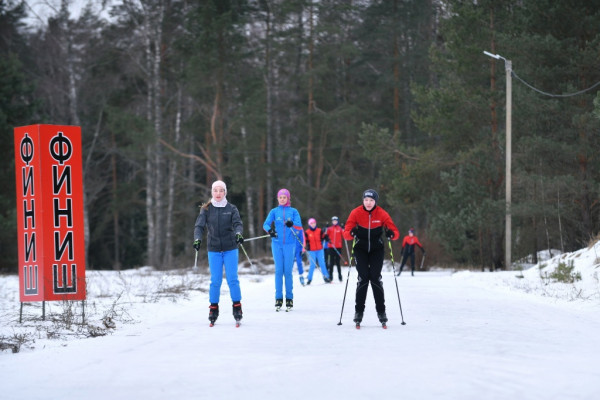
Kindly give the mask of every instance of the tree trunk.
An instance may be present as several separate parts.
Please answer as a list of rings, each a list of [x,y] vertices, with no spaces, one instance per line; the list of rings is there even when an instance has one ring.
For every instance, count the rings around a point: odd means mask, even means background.
[[[250,159],[247,150],[248,150],[247,135],[245,126],[241,126],[241,135],[243,143],[244,154],[243,155],[244,164],[245,184],[246,212],[247,216],[246,221],[246,231],[250,237],[256,236],[255,219],[255,210],[253,197],[254,195],[253,184],[252,186],[253,180],[251,170]],[[256,243],[252,242],[251,247],[252,245],[253,253],[256,248]]]
[[[112,182],[112,189],[113,203],[112,207],[113,225],[113,238],[114,242],[113,246],[114,258],[113,264],[115,270],[121,270],[120,253],[120,227],[119,223],[118,190],[118,178],[116,158],[117,150],[116,141],[114,133],[111,133],[112,148],[113,150],[111,156]]]
[[[262,145],[263,149],[262,154],[266,154],[266,188],[261,181],[261,189],[259,192],[259,209],[262,215],[261,224],[264,219],[264,215],[269,211],[269,205],[265,201],[265,197],[270,200],[273,196],[273,122],[274,118],[273,111],[273,69],[271,51],[271,37],[272,33],[270,8],[268,8],[266,15],[265,63],[266,67],[266,75],[265,79],[266,91],[266,137]],[[265,164],[263,159],[263,166]]]
[[[158,262],[163,261],[164,253],[164,243],[165,231],[164,227],[165,219],[165,212],[163,191],[164,181],[163,175],[164,169],[164,158],[161,141],[163,135],[162,130],[161,81],[160,77],[162,57],[161,53],[162,43],[162,28],[164,13],[164,4],[159,2],[156,18],[153,24],[155,28],[153,32],[154,51],[152,75],[152,83],[154,94],[154,124],[156,135],[155,166],[156,172],[155,187],[154,191],[156,200],[156,207],[155,211],[156,219],[156,258]]]
[[[173,214],[175,207],[175,180],[177,172],[177,161],[173,157],[169,163],[167,191],[168,195],[167,200],[166,226],[165,229],[166,233],[165,244],[165,262],[166,266],[172,268],[173,264]],[[182,105],[182,94],[181,87],[178,85],[177,95],[175,127],[175,137],[174,146],[179,149],[181,133]]]
[[[146,207],[147,229],[147,259],[148,265],[153,266],[157,264],[156,251],[155,207],[155,175],[152,160],[154,159],[153,154],[156,147],[156,137],[153,142],[148,143],[146,150],[145,180],[146,182],[146,196],[145,203]],[[144,37],[146,58],[146,68],[148,75],[146,84],[147,90],[146,107],[147,119],[150,123],[153,119],[153,107],[154,102],[153,97],[154,93],[150,73],[152,70],[152,56],[150,35],[151,23],[148,15],[146,14],[144,20],[144,27],[145,33]]]
[[[314,32],[313,9],[312,2],[309,6],[309,27],[307,71],[308,77],[308,97],[307,118],[308,122],[307,137],[307,155],[306,178],[307,186],[312,188],[313,182],[312,176],[313,160],[313,112],[314,108],[313,77],[313,53],[314,49],[313,36]],[[312,202],[312,196],[308,196],[307,203],[309,209],[311,208]]]

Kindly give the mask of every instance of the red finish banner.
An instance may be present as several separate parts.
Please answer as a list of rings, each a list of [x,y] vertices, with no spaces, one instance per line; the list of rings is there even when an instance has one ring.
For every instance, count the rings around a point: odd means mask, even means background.
[[[20,293],[21,302],[64,300],[82,300],[86,299],[85,276],[85,251],[81,136],[81,128],[77,126],[39,125],[32,125],[14,128],[19,265]]]

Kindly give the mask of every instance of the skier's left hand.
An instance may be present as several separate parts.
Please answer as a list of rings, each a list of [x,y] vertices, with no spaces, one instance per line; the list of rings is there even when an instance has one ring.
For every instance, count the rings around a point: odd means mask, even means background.
[[[239,233],[237,234],[236,235],[236,243],[239,244],[243,244],[244,240],[243,236]]]
[[[391,240],[391,239],[395,238],[393,237],[395,236],[393,231],[391,230],[386,229],[386,232],[385,233],[387,238]]]
[[[291,220],[287,220],[285,223],[285,225],[289,228],[291,228],[293,226],[293,222]]]

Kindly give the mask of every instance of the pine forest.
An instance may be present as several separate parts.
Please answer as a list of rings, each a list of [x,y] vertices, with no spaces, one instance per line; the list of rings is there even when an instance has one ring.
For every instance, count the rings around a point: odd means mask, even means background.
[[[518,262],[543,250],[570,251],[586,246],[600,231],[600,95],[600,0],[134,0],[85,2],[77,16],[72,11],[73,0],[58,0],[50,17],[31,23],[31,1],[0,0],[0,220],[0,272],[15,273],[18,265],[13,128],[33,124],[77,125],[82,129],[87,269],[124,269],[148,265],[160,269],[191,267],[194,259],[193,232],[200,205],[209,200],[211,183],[218,178],[227,182],[227,199],[240,209],[246,238],[264,235],[262,225],[281,188],[287,188],[304,224],[312,217],[323,227],[335,214],[343,223],[352,209],[361,204],[363,190],[373,188],[403,235],[412,226],[426,249],[429,266],[474,268],[488,271],[518,268]],[[506,200],[507,115],[511,114],[511,204]],[[269,240],[256,240],[245,244],[252,257],[270,256]],[[511,213],[511,265],[505,265],[506,214]],[[398,255],[401,241],[393,242]],[[507,107],[509,81],[511,106]]]

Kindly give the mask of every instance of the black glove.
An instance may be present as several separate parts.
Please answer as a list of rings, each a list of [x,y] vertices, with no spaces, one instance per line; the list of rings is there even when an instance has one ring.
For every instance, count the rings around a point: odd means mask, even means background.
[[[200,239],[196,239],[193,243],[193,247],[194,247],[196,251],[199,251],[202,240]]]
[[[350,231],[350,234],[354,237],[356,237],[358,233],[358,229],[359,228],[355,227]]]
[[[268,232],[271,237],[273,238],[277,238],[277,234],[275,230],[272,227]]]
[[[328,242],[330,242],[330,239],[328,235],[326,234],[325,234],[323,239]]]
[[[293,226],[293,222],[291,220],[287,220],[285,223],[285,225],[289,228],[291,228]]]
[[[395,236],[393,231],[391,230],[387,230],[386,228],[385,234],[388,239],[393,239],[394,237]]]
[[[236,235],[236,243],[239,244],[243,244],[244,240],[243,236],[239,233],[237,234]]]

